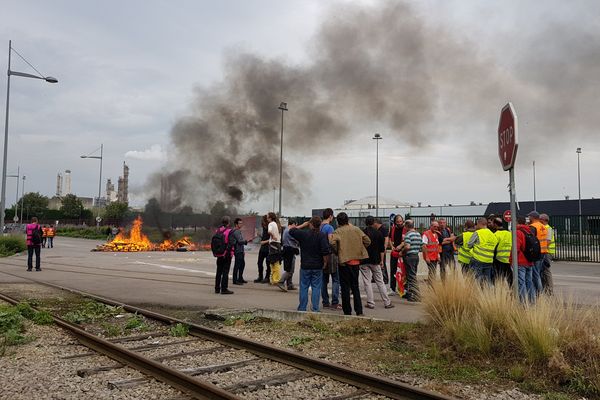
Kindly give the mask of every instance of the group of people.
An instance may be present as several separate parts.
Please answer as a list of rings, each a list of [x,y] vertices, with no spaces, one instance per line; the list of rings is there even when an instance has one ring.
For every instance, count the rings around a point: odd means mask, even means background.
[[[42,248],[53,248],[53,242],[54,238],[56,235],[56,230],[53,224],[49,225],[45,225],[41,227],[42,231],[42,242],[41,244]]]

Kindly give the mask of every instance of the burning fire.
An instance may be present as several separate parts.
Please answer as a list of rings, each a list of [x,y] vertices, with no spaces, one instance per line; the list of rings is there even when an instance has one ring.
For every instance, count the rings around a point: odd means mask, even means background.
[[[179,240],[174,242],[169,239],[165,239],[162,243],[157,244],[151,242],[148,238],[142,231],[143,221],[139,215],[133,223],[131,230],[128,235],[123,229],[112,241],[98,246],[94,251],[117,252],[130,252],[153,251],[184,251],[207,250],[206,246],[199,245],[192,242],[191,238],[186,236]]]

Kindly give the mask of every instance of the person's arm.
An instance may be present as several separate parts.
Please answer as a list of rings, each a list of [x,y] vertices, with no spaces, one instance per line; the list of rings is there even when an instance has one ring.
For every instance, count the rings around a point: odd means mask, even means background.
[[[371,239],[362,231],[361,230],[362,238],[362,242],[365,248],[369,246],[371,243]]]
[[[461,234],[457,237],[456,238],[454,243],[456,244],[457,248],[458,247],[462,246],[464,238],[463,234]]]
[[[479,243],[479,239],[478,234],[477,232],[474,232],[469,241],[467,245],[467,247],[472,248],[477,244]]]
[[[334,231],[331,235],[327,235],[329,236],[328,240],[331,248],[333,252],[337,254],[338,252],[338,243],[339,239],[338,234]]]
[[[292,229],[303,229],[308,227],[310,222],[310,220],[308,220],[301,224],[294,227],[290,227],[290,231]]]

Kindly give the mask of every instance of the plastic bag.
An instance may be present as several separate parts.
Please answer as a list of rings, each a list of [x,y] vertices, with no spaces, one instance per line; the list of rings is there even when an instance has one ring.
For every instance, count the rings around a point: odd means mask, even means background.
[[[270,283],[272,285],[277,285],[279,282],[281,278],[281,265],[280,260],[276,262],[271,264],[271,268]]]

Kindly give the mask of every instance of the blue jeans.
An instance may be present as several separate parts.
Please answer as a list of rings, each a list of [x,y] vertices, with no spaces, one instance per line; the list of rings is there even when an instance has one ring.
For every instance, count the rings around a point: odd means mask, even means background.
[[[340,282],[339,284],[339,267],[335,273],[322,272],[323,278],[322,288],[321,291],[323,303],[324,306],[329,306],[330,304],[329,299],[328,286],[330,275],[332,280],[332,300],[331,304],[335,305],[339,304]]]
[[[483,263],[475,259],[472,259],[470,266],[475,274],[475,278],[481,283],[485,283],[492,284],[492,271],[493,267],[492,263]]]
[[[535,303],[535,292],[533,286],[532,277],[533,271],[533,267],[529,267],[519,266],[518,269],[519,298],[522,304],[527,301],[531,304]]]
[[[544,268],[544,257],[540,260],[535,262],[532,271],[532,278],[534,294],[538,297],[543,291],[542,278],[542,272]]]
[[[307,269],[301,268],[300,273],[299,305],[297,311],[306,311],[308,303],[308,292],[309,286],[312,290],[311,297],[311,310],[315,312],[319,312],[319,307],[323,275],[322,269]]]

